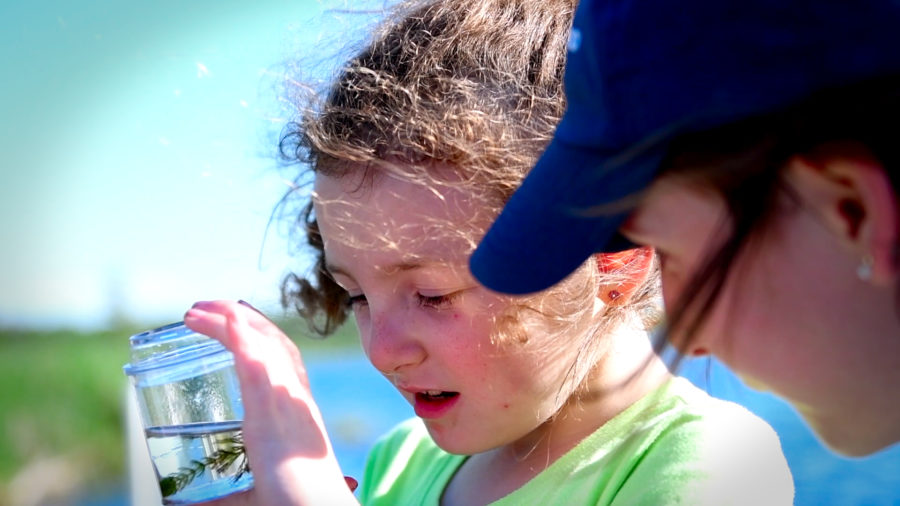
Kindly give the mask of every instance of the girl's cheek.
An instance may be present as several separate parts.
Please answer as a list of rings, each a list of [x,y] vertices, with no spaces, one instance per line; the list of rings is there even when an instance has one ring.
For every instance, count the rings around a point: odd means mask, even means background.
[[[371,349],[371,334],[368,330],[364,330],[361,326],[358,330],[359,334],[360,344],[363,351],[366,356],[369,357],[372,355],[370,353]]]
[[[361,343],[365,349],[367,347],[370,334],[370,323],[367,315],[359,311],[354,311],[355,322]]]

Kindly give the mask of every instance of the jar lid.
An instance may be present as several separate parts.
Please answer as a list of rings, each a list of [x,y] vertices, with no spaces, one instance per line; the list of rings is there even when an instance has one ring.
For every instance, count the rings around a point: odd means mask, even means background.
[[[129,338],[131,349],[131,362],[123,367],[125,374],[133,375],[160,368],[173,366],[219,353],[223,353],[223,360],[231,360],[231,355],[220,342],[207,336],[197,333],[185,326],[183,322],[177,322],[134,335]]]

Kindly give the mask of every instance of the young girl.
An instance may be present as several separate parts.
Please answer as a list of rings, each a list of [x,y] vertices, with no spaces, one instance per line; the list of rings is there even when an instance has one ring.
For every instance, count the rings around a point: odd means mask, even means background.
[[[468,258],[475,244],[549,139],[563,107],[561,76],[573,6],[572,1],[444,0],[400,6],[394,19],[343,69],[323,105],[306,114],[285,139],[314,171],[314,196],[301,218],[318,259],[312,278],[294,277],[285,289],[302,314],[327,334],[353,312],[367,357],[414,407],[417,416],[381,439],[372,450],[358,495],[363,504],[791,504],[794,487],[776,436],[765,423],[737,405],[710,398],[684,380],[673,378],[653,351],[645,329],[654,322],[657,303],[655,263],[650,249],[637,249],[592,258],[555,289],[526,298],[510,298],[483,288],[467,273]],[[243,499],[255,504],[336,504],[355,500],[344,483],[308,385],[298,350],[272,323],[243,305],[219,301],[199,303],[184,316],[188,326],[222,340],[234,352],[245,404],[244,438],[257,485]]]
[[[753,2],[729,3],[648,1],[623,8],[624,1],[583,0],[576,17],[566,81],[571,105],[551,146],[472,257],[475,276],[494,289],[518,293],[540,290],[558,281],[595,251],[616,251],[622,243],[616,229],[633,243],[654,246],[662,259],[662,284],[668,315],[668,337],[689,356],[713,353],[756,387],[770,389],[792,403],[828,446],[845,455],[866,455],[900,441],[900,321],[897,292],[900,269],[900,210],[896,124],[900,106],[900,52],[900,3],[880,1]],[[515,263],[505,257],[549,233],[558,238],[551,248],[520,255]]]

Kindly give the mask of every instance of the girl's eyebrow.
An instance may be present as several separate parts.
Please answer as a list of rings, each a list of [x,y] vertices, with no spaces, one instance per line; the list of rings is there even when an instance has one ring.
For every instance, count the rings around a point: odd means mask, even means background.
[[[392,264],[387,266],[379,267],[380,271],[386,274],[390,274],[400,272],[406,272],[419,269],[426,267],[429,264],[425,262],[398,262],[400,263]],[[325,268],[332,276],[341,275],[353,280],[355,278],[340,266],[331,263],[327,263]]]

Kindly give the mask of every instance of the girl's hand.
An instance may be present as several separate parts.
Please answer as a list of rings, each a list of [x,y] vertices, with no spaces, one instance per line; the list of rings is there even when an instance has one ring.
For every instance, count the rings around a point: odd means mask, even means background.
[[[307,373],[298,348],[276,325],[248,304],[228,301],[197,302],[185,315],[184,321],[189,328],[218,340],[234,354],[236,370],[240,383],[245,414],[243,434],[254,482],[254,489],[214,502],[223,505],[253,504],[282,505],[356,504],[351,488],[353,484],[344,478],[332,449],[321,415],[310,391]]]

